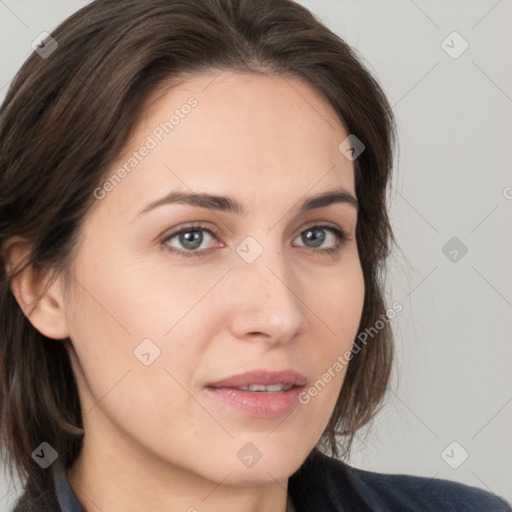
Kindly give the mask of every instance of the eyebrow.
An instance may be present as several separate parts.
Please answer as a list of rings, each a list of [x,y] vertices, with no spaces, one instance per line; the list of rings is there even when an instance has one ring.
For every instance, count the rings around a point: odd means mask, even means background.
[[[193,193],[177,191],[173,191],[163,197],[152,202],[143,207],[137,214],[138,216],[163,205],[179,203],[220,211],[234,213],[241,215],[245,215],[244,205],[234,198],[203,193]],[[351,193],[341,187],[333,190],[327,191],[310,197],[303,201],[299,209],[299,213],[304,213],[310,210],[328,206],[332,204],[339,203],[346,204],[354,208],[359,211],[359,202]]]

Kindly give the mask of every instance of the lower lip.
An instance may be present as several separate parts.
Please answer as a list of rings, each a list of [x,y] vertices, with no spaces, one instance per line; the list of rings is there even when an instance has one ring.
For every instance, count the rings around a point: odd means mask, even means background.
[[[254,391],[250,391],[231,388],[222,388],[206,387],[207,391],[218,399],[248,414],[253,417],[267,418],[278,417],[291,411],[300,403],[298,398],[305,386],[295,386],[289,390],[276,392]]]

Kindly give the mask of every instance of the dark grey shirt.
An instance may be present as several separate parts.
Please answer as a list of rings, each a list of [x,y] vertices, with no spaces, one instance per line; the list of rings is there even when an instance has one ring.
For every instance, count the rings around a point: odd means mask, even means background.
[[[297,512],[414,512],[418,511],[445,512],[512,512],[511,508],[504,500],[493,494],[478,488],[446,480],[397,474],[391,475],[360,470],[325,455],[315,449],[310,454],[298,471],[289,478],[289,493]],[[54,476],[56,503],[54,507],[41,507],[37,497],[26,493],[22,501],[13,512],[31,511],[52,512],[85,512],[72,490],[61,465],[56,462],[52,467]]]
[[[85,510],[79,502],[70,486],[62,465],[60,464],[54,467],[55,491],[56,497],[61,510],[57,512],[85,512]]]

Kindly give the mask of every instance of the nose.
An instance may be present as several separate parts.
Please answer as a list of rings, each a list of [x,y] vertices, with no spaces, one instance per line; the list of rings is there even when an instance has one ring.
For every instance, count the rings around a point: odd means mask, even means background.
[[[252,263],[248,263],[241,258],[237,257],[233,269],[230,273],[228,294],[229,298],[229,323],[232,334],[240,339],[253,339],[260,338],[274,344],[285,343],[293,339],[306,328],[306,320],[305,313],[306,306],[300,290],[300,282],[290,266],[284,259],[281,251],[265,249],[262,255]]]

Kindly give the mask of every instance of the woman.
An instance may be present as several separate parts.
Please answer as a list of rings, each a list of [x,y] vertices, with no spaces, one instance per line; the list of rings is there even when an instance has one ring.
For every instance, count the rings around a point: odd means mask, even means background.
[[[374,417],[386,390],[392,362],[392,333],[386,320],[396,308],[383,302],[382,272],[393,238],[387,212],[386,193],[393,161],[394,120],[383,91],[346,44],[299,5],[288,0],[96,0],[67,20],[36,48],[8,90],[0,115],[0,147],[2,276],[1,311],[2,446],[9,469],[20,474],[27,487],[14,510],[89,511],[220,511],[511,510],[503,500],[479,489],[452,482],[400,475],[385,475],[354,469],[338,458],[348,455],[354,434]],[[383,325],[371,342],[363,342],[358,333],[380,321]]]

